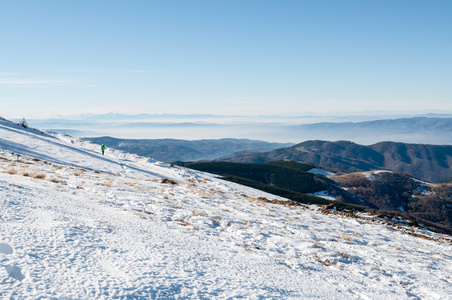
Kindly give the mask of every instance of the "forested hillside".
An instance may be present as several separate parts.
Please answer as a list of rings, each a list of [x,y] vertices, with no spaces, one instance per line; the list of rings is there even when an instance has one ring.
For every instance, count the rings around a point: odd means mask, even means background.
[[[452,187],[447,185],[431,184],[418,180],[407,174],[385,171],[361,172],[333,176],[329,178],[308,172],[312,169],[313,165],[300,163],[292,161],[277,161],[265,163],[247,163],[213,162],[204,161],[181,163],[186,167],[215,174],[221,175],[223,179],[262,190],[274,194],[302,203],[325,204],[331,204],[340,209],[364,210],[377,214],[391,216],[400,216],[427,227],[440,232],[452,233]],[[324,190],[337,201],[332,202],[326,199],[311,196],[306,194],[316,193]]]
[[[385,169],[397,172],[403,172],[418,178],[430,181],[438,180],[452,176],[452,146],[446,145],[432,145],[383,142],[368,146],[361,145],[347,141],[338,141],[334,142],[314,140],[316,141],[307,141],[290,147],[278,149],[267,152],[252,152],[248,151],[234,154],[220,159],[222,161],[249,163],[259,163],[280,160],[292,160],[307,163],[313,163],[324,168],[339,170],[347,173],[352,172],[368,171],[378,169]]]
[[[322,198],[306,195],[309,193],[314,193],[327,190],[340,195],[344,202],[334,202],[338,208],[347,208],[362,209],[349,204],[352,203],[359,204],[354,198],[347,197],[348,193],[339,189],[325,178],[308,172],[313,166],[311,165],[288,161],[278,161],[274,162],[260,164],[240,163],[218,162],[193,162],[181,163],[182,166],[205,172],[221,175],[223,179],[262,190],[274,194],[302,203],[323,204],[331,204],[331,201]]]

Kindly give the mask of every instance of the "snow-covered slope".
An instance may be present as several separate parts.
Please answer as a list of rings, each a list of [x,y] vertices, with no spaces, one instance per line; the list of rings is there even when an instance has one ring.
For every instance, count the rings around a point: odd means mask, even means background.
[[[452,299],[452,248],[449,237],[413,229],[408,233],[364,217],[356,219],[337,214],[324,214],[315,206],[296,206],[282,205],[284,199],[218,179],[211,175],[175,167],[130,154],[109,150],[102,157],[99,146],[66,136],[47,134],[6,123],[0,123],[0,298],[13,299],[258,299]]]

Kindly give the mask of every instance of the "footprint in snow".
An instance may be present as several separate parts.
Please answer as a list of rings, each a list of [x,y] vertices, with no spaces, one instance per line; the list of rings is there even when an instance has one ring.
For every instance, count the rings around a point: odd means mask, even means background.
[[[16,266],[5,266],[7,272],[9,276],[15,279],[20,281],[24,279],[25,277],[22,273],[20,268]],[[1,243],[0,244],[0,253],[6,254],[8,255],[13,253],[13,249],[9,244]]]
[[[25,277],[22,273],[20,268],[16,266],[5,266],[6,269],[9,276],[17,280],[22,281]]]
[[[0,253],[7,254],[12,254],[13,252],[13,248],[9,245],[4,243],[0,243]]]

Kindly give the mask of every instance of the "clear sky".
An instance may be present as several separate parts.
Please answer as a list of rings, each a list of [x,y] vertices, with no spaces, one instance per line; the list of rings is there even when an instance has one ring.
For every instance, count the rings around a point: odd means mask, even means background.
[[[163,1],[141,0],[126,1],[74,0],[0,0],[0,116],[9,118],[113,112],[134,114],[141,113],[172,113],[187,114],[198,113],[250,115],[284,113],[334,113],[343,114],[358,111],[388,110],[413,111],[452,110],[452,0],[374,0],[310,0],[247,0]]]

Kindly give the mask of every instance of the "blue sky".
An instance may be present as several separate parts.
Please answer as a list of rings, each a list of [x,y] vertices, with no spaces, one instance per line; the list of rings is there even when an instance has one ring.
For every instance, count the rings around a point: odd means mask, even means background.
[[[342,114],[367,111],[452,111],[452,1],[393,0],[389,1],[275,1],[258,0],[198,1],[143,1],[58,1],[4,1],[0,0],[0,115],[7,118],[32,117],[36,118],[84,113],[168,113],[191,114],[195,113],[245,115],[329,113]]]

